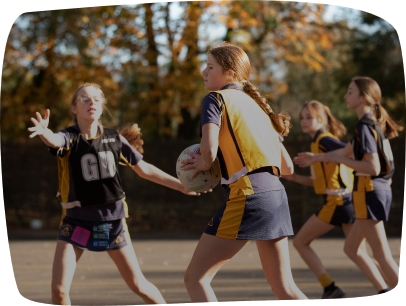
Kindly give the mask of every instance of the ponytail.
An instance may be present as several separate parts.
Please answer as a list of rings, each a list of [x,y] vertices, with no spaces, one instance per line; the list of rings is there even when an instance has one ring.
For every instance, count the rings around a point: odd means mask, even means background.
[[[352,78],[352,82],[354,82],[358,89],[360,93],[367,101],[367,105],[371,107],[380,126],[386,138],[391,139],[398,136],[398,131],[402,131],[403,127],[395,123],[389,116],[387,112],[381,104],[381,91],[379,86],[377,82],[373,79],[369,77],[356,76]]]
[[[386,138],[390,139],[394,138],[398,136],[398,131],[402,131],[403,127],[394,122],[389,116],[387,112],[381,104],[376,104],[375,107],[375,116],[377,119],[378,124],[380,125],[383,132]]]
[[[331,114],[330,109],[326,106],[325,105],[327,118],[328,124],[328,128],[331,133],[340,139],[345,135],[347,130],[343,123],[337,119]]]
[[[251,97],[262,109],[270,118],[277,132],[282,136],[287,136],[292,126],[290,122],[290,117],[285,111],[279,114],[275,114],[265,98],[261,96],[257,87],[252,84],[248,81],[243,81],[243,91]]]
[[[140,153],[144,153],[144,151],[143,146],[144,142],[141,137],[142,135],[141,130],[138,126],[137,124],[134,124],[129,127],[125,128],[124,129],[120,131],[120,134],[127,139],[130,145],[134,148]]]

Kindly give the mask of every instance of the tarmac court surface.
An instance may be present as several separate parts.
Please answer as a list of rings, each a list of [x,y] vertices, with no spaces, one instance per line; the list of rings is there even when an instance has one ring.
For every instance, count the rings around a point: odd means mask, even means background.
[[[191,303],[183,282],[183,275],[198,241],[198,237],[178,239],[171,238],[163,239],[138,239],[136,235],[132,235],[132,242],[142,270],[147,279],[157,286],[168,303]],[[133,293],[126,285],[119,274],[114,264],[105,252],[98,253],[85,251],[77,266],[70,294],[73,305],[144,305],[143,300]],[[50,289],[52,263],[56,243],[56,239],[10,239],[9,243],[16,284],[21,295],[29,300],[46,304],[51,304]],[[250,241],[236,256],[223,266],[211,282],[219,302],[240,301],[258,301],[277,300],[263,274],[255,243]],[[353,298],[377,295],[376,291],[368,280],[352,262],[343,253],[344,240],[340,238],[321,238],[313,241],[312,246],[321,259],[327,271],[346,294],[344,301],[349,301]],[[321,299],[322,289],[316,278],[302,260],[289,239],[290,255],[293,276],[297,285],[309,299]],[[400,238],[388,238],[394,260],[399,264],[400,252]],[[403,289],[398,285],[393,291],[385,294],[390,295]],[[390,301],[391,306],[397,304]],[[362,299],[356,303],[362,303]]]

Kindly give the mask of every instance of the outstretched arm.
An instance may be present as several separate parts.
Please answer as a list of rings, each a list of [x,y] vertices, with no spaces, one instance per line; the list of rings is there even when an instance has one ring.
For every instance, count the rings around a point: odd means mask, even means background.
[[[153,165],[141,160],[131,169],[135,172],[142,178],[164,186],[181,192],[187,195],[193,195],[198,196],[201,194],[196,192],[188,190],[187,188],[183,186],[179,180],[163,171]]]
[[[47,109],[43,119],[39,112],[36,112],[36,119],[31,117],[31,121],[35,126],[28,128],[28,132],[33,132],[28,137],[32,138],[38,135],[45,144],[50,147],[55,148],[59,148],[62,144],[62,137],[58,134],[52,132],[48,127],[50,114],[50,110]]]
[[[300,167],[307,167],[311,165],[316,162],[335,162],[335,161],[331,159],[335,158],[335,156],[339,156],[343,157],[347,159],[351,159],[352,153],[352,147],[351,143],[347,143],[347,145],[343,148],[335,150],[325,153],[318,153],[304,152],[300,153],[293,159],[294,163]]]

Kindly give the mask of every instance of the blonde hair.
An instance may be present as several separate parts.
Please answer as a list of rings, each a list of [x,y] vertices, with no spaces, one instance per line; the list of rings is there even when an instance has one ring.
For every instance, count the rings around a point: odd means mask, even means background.
[[[322,123],[325,129],[335,136],[340,139],[345,135],[347,130],[343,123],[334,117],[330,111],[329,107],[320,102],[316,100],[310,100],[305,103],[302,107],[302,109],[307,108],[312,117],[319,119]]]
[[[275,114],[265,98],[261,96],[258,88],[249,82],[250,68],[250,62],[246,53],[240,48],[227,42],[223,42],[209,50],[208,54],[212,55],[216,61],[223,69],[223,71],[228,70],[232,70],[235,75],[236,81],[242,84],[244,92],[250,96],[262,109],[270,118],[274,125],[277,131],[280,135],[287,136],[292,125],[290,123],[290,117],[285,111],[279,114]]]
[[[370,106],[373,111],[379,125],[380,125],[383,132],[388,139],[391,139],[398,136],[398,131],[403,130],[403,127],[395,123],[389,116],[387,112],[381,104],[381,90],[377,82],[373,79],[369,77],[360,76],[352,77],[352,81],[356,85],[359,91],[361,96],[365,98],[368,106]]]

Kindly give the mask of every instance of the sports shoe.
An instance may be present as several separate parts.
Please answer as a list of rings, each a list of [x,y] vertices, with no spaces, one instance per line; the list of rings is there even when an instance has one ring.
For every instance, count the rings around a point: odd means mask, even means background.
[[[322,299],[328,299],[339,298],[343,298],[345,297],[345,293],[338,287],[337,287],[332,291],[324,292],[322,296]]]

